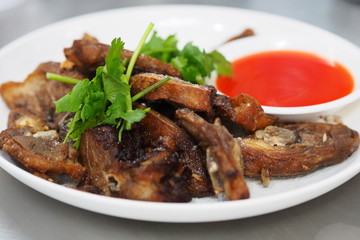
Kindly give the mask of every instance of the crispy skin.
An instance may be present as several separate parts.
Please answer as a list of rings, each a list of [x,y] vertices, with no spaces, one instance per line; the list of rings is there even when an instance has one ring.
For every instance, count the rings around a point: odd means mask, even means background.
[[[6,152],[14,159],[31,171],[34,171],[45,174],[48,172],[65,173],[78,182],[85,176],[85,170],[77,161],[77,151],[69,144],[62,144],[51,139],[42,138],[33,136],[30,130],[26,128],[12,128],[5,130],[0,133],[0,149]]]
[[[149,100],[165,100],[178,105],[192,109],[196,111],[212,112],[212,99],[215,93],[215,88],[208,86],[193,84],[182,80],[177,78],[172,78],[170,81],[164,84],[153,91],[145,95],[142,99]],[[136,94],[167,77],[163,75],[151,73],[142,73],[131,77],[130,83],[132,86],[132,95]]]
[[[224,95],[216,95],[214,99],[214,105],[216,116],[218,116],[222,119],[230,121],[238,124],[242,126],[247,130],[251,132],[256,130],[265,128],[265,127],[273,124],[278,118],[265,114],[261,106],[256,99],[247,94],[241,94],[237,96],[230,98]]]
[[[81,79],[84,76],[75,71],[60,69],[60,63],[48,62],[46,63],[40,64],[38,68],[26,78],[24,82],[8,82],[1,85],[0,90],[1,95],[10,109],[20,108],[24,108],[36,115],[46,120],[54,118],[55,106],[54,102],[72,90],[73,85],[55,81],[49,80],[45,77],[46,72],[50,72]]]
[[[225,194],[229,200],[236,200],[249,198],[249,191],[244,178],[241,157],[241,152],[239,144],[227,130],[217,121],[213,124],[207,122],[189,109],[178,109],[176,112],[176,117],[180,119],[179,122],[183,127],[199,141],[199,145],[205,149],[206,149],[208,155],[208,159],[212,160],[216,163],[219,173],[220,180],[223,186]],[[208,171],[211,171],[210,167]]]
[[[104,44],[100,43],[94,38],[88,35],[84,35],[83,39],[75,40],[70,48],[65,48],[64,51],[66,57],[68,61],[73,62],[76,68],[86,73],[95,74],[96,68],[105,64],[105,58],[107,54],[109,49],[109,45]],[[135,64],[134,72],[152,72],[157,73],[164,74],[176,77],[181,77],[181,73],[175,68],[171,65],[160,61],[157,59],[144,55],[140,54]],[[133,52],[125,49],[122,52],[121,58],[126,59],[130,62]]]
[[[19,128],[28,127],[30,128],[32,133],[34,133],[40,131],[48,130],[46,123],[43,119],[29,111],[28,109],[24,108],[14,108],[10,113],[8,119],[8,128]]]
[[[262,138],[259,138],[254,135],[250,137],[238,140],[240,141],[245,167],[245,175],[250,176],[259,176],[263,170],[268,171],[269,176],[289,176],[305,174],[313,171],[319,168],[342,162],[350,156],[359,146],[359,136],[357,132],[341,124],[311,123],[300,123],[294,124],[282,125],[283,128],[291,130],[296,137],[296,141],[285,144],[285,146],[281,146],[270,144]]]
[[[173,103],[178,106],[188,108],[198,112],[205,112],[208,116],[215,117],[219,117],[225,122],[230,122],[238,128],[240,126],[248,131],[252,132],[258,129],[262,129],[269,125],[272,125],[278,118],[265,114],[257,100],[246,94],[241,94],[236,97],[230,98],[224,95],[217,95],[214,87],[203,85],[198,85],[187,82],[180,79],[172,78],[171,80],[144,96],[143,99],[152,101],[159,100],[164,100]],[[162,75],[150,73],[143,73],[132,76],[130,83],[132,84],[132,95],[136,94],[147,88],[155,83],[160,81],[166,77]]]
[[[81,140],[79,151],[81,160],[83,164],[87,170],[88,175],[91,179],[92,184],[101,189],[104,195],[111,195],[107,185],[107,182],[105,176],[106,172],[109,169],[112,162],[116,157],[119,151],[118,146],[116,130],[109,126],[103,126],[96,128],[90,129],[83,133]]]
[[[146,136],[144,141],[148,143],[155,142],[161,137],[164,137],[172,142],[172,144],[168,144],[169,148],[179,154],[180,161],[184,163],[191,171],[191,176],[188,187],[193,197],[203,197],[213,195],[213,191],[206,167],[205,156],[194,140],[189,134],[168,118],[155,111],[151,110],[141,122],[137,123],[137,128],[139,128],[142,135]],[[136,105],[138,107],[143,107],[142,105]]]
[[[137,130],[125,133],[120,144],[117,140],[117,130],[109,126],[101,126],[87,130],[82,137],[80,147],[80,152],[83,162],[87,169],[92,184],[101,189],[104,195],[130,199],[149,201],[172,202],[183,202],[190,201],[191,197],[187,191],[182,168],[177,158],[177,155],[165,148],[158,147],[155,149],[150,146],[140,145],[135,142],[139,142]],[[137,148],[127,149],[127,147],[132,145],[134,141]],[[129,155],[128,151],[134,152]]]
[[[124,196],[129,199],[164,202],[187,202],[191,200],[191,196],[186,191],[183,184],[181,183],[182,177],[174,170],[179,168],[179,161],[172,155],[169,157],[150,164],[139,165],[126,162],[113,162],[109,171],[106,177],[109,183],[111,191],[113,196],[120,197]]]

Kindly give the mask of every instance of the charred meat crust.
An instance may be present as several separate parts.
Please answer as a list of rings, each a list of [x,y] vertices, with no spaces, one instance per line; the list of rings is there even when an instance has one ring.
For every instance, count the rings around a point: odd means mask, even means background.
[[[186,107],[197,111],[212,112],[212,100],[216,90],[214,87],[194,84],[187,82],[177,78],[172,78],[170,81],[164,84],[153,91],[145,95],[143,99],[152,101],[157,100],[165,100],[175,104],[182,107]],[[132,86],[132,95],[136,94],[167,77],[168,76],[150,73],[142,73],[131,77],[130,82]]]
[[[27,168],[45,174],[49,172],[65,173],[78,182],[85,176],[85,168],[79,164],[77,160],[78,154],[76,150],[69,144],[62,144],[56,141],[48,139],[34,137],[26,127],[19,129],[10,128],[0,133],[0,149],[8,153],[11,157],[19,162]]]
[[[184,130],[181,128],[173,121],[161,114],[153,110],[151,110],[142,121],[136,124],[136,128],[140,129],[141,134],[144,138],[144,141],[148,143],[155,142],[160,138],[166,138],[172,142],[169,147],[172,151],[176,151],[179,155],[180,161],[191,170],[191,177],[189,181],[189,190],[193,197],[201,197],[213,195],[213,191],[208,173],[207,173],[205,156],[202,150],[198,146],[197,142]],[[141,104],[136,104],[137,107],[144,108]]]
[[[286,124],[281,127],[292,131],[296,137],[296,141],[282,146],[266,143],[263,138],[258,138],[255,134],[250,137],[239,139],[242,151],[245,167],[245,176],[260,176],[262,170],[267,170],[270,176],[289,176],[305,174],[322,167],[331,165],[342,162],[350,156],[359,146],[359,134],[355,131],[341,124],[311,123],[299,123],[295,124]]]
[[[274,124],[278,118],[265,114],[261,106],[256,99],[246,94],[241,94],[237,97],[229,98],[228,96],[216,94],[215,88],[211,86],[193,84],[177,78],[172,78],[170,81],[164,84],[153,91],[147,94],[143,98],[144,100],[153,101],[165,100],[174,104],[178,107],[185,107],[198,112],[202,112],[206,114],[210,120],[219,117],[225,122],[233,123],[237,128],[242,127],[248,132],[252,132],[256,130],[265,128],[266,126]],[[143,73],[132,76],[131,80],[132,88],[132,95],[136,94],[147,88],[153,84],[160,81],[167,76],[151,73]]]
[[[242,126],[247,130],[251,132],[256,130],[265,128],[266,126],[274,124],[277,118],[273,116],[265,114],[261,106],[256,99],[247,94],[243,93],[235,97],[230,98],[224,95],[216,95],[214,98],[214,103],[215,115],[218,116],[224,120],[227,120]]]
[[[95,128],[87,130],[82,137],[80,147],[80,152],[82,160],[88,171],[92,184],[99,188],[105,195],[137,200],[169,202],[182,202],[190,201],[191,197],[187,190],[186,185],[187,175],[177,158],[177,154],[166,149],[157,147],[156,149],[150,146],[138,145],[139,148],[131,150],[142,153],[141,157],[138,152],[128,156],[133,156],[138,155],[133,159],[119,159],[121,152],[129,149],[125,149],[121,146],[130,141],[139,141],[133,138],[137,134],[133,131],[127,132],[120,144],[117,140],[117,133],[116,129],[109,126],[100,126]]]
[[[174,170],[179,168],[180,163],[174,154],[169,156],[161,161],[157,161],[151,164],[144,164],[136,165],[126,162],[113,162],[106,176],[106,178],[109,183],[110,189],[112,196],[121,197],[125,197],[128,199],[164,202],[189,202],[191,199],[191,195],[187,192],[183,173],[175,171]]]
[[[75,71],[69,70],[61,70],[60,63],[48,62],[46,63],[40,64],[38,68],[26,78],[24,82],[8,82],[1,85],[0,92],[2,97],[10,109],[21,108],[25,108],[29,111],[45,120],[51,120],[55,114],[55,106],[54,102],[72,90],[73,85],[55,81],[49,81],[46,77],[46,72],[50,72],[65,75],[71,77],[82,79],[84,76]]]
[[[100,43],[94,38],[86,34],[82,39],[74,41],[72,46],[69,48],[65,48],[64,51],[66,57],[68,61],[74,63],[75,67],[81,71],[87,74],[94,74],[98,66],[104,65],[106,56],[110,45]],[[176,77],[181,77],[181,73],[175,68],[171,65],[160,61],[160,60],[144,55],[140,54],[135,64],[134,73],[147,72],[151,72],[168,75]],[[125,49],[122,52],[122,57],[120,57],[129,61],[132,56],[133,52]]]
[[[243,175],[243,169],[241,157],[241,152],[239,144],[227,130],[226,128],[217,121],[213,124],[207,122],[189,109],[178,109],[176,112],[176,116],[179,120],[179,124],[183,126],[186,130],[198,140],[200,146],[204,148],[209,153],[207,157],[214,161],[218,168],[221,183],[223,186],[226,197],[230,200],[236,200],[248,198],[250,194]],[[212,179],[214,183],[216,179]]]

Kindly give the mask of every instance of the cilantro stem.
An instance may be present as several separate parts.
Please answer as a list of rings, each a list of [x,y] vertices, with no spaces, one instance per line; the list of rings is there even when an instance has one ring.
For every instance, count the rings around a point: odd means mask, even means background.
[[[152,91],[157,88],[163,84],[167,82],[172,79],[169,77],[167,77],[158,82],[152,85],[138,93],[131,98],[132,102],[135,102],[136,101],[148,93]]]
[[[127,83],[129,83],[133,68],[134,68],[136,61],[147,38],[151,32],[154,25],[153,23],[150,23],[145,31],[136,48],[131,58],[128,66],[126,72],[126,79]],[[125,97],[125,106],[126,112],[129,112],[133,111],[132,108],[132,101],[130,93]],[[126,121],[125,125],[126,123],[125,129],[130,130],[131,128],[131,123],[130,123]]]
[[[72,84],[76,84],[80,82],[81,80],[69,77],[68,77],[61,75],[53,73],[47,72],[46,74],[46,78],[51,79],[49,80],[54,80],[66,83]]]
[[[147,28],[139,42],[130,60],[129,64],[127,68],[126,76],[128,81],[129,81],[130,77],[131,77],[132,71],[135,65],[136,61],[147,38],[151,32],[154,26],[154,24],[152,23],[150,23]]]

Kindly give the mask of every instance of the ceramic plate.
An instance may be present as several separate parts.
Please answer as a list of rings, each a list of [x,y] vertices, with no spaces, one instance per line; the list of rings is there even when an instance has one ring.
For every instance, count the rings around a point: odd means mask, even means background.
[[[155,23],[155,28],[161,36],[176,34],[180,40],[180,45],[189,41],[208,50],[216,48],[229,38],[241,32],[246,28],[251,28],[260,36],[294,36],[298,35],[315,37],[325,40],[331,38],[339,38],[332,34],[318,28],[293,20],[263,13],[239,9],[209,6],[179,5],[166,5],[162,6],[135,7],[111,10],[82,16],[59,22],[33,32],[11,43],[0,50],[0,63],[1,81],[21,81],[43,61],[64,61],[63,48],[71,45],[73,40],[81,38],[84,33],[89,33],[96,37],[102,42],[109,43],[115,37],[122,37],[128,49],[134,49],[137,43],[149,22]],[[5,153],[1,152],[0,161],[0,166],[11,175],[32,188],[55,199],[77,207],[100,213],[119,217],[142,220],[166,222],[203,222],[236,219],[264,214],[287,208],[315,198],[339,186],[357,174],[360,170],[359,152],[355,152],[352,157],[340,164],[320,170],[308,175],[284,180],[272,180],[270,185],[265,189],[258,180],[248,180],[251,195],[250,199],[238,201],[221,201],[216,198],[196,199],[189,203],[157,203],[120,199],[96,195],[75,190],[45,181],[19,168]],[[342,117],[345,123],[355,130],[360,131],[360,119],[359,102],[355,102],[338,112]],[[0,101],[0,130],[6,128],[8,110],[3,101]]]

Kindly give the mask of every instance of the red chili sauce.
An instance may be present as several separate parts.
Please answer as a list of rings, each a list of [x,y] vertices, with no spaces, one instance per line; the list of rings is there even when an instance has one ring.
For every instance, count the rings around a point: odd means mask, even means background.
[[[305,106],[323,103],[340,98],[352,92],[354,87],[354,81],[347,69],[337,62],[332,62],[309,53],[294,51],[270,51],[251,55],[243,58],[238,59],[233,62],[233,77],[220,76],[216,81],[216,86],[219,91],[231,97],[235,96],[241,93],[246,93],[256,98],[264,106],[288,107]]]

